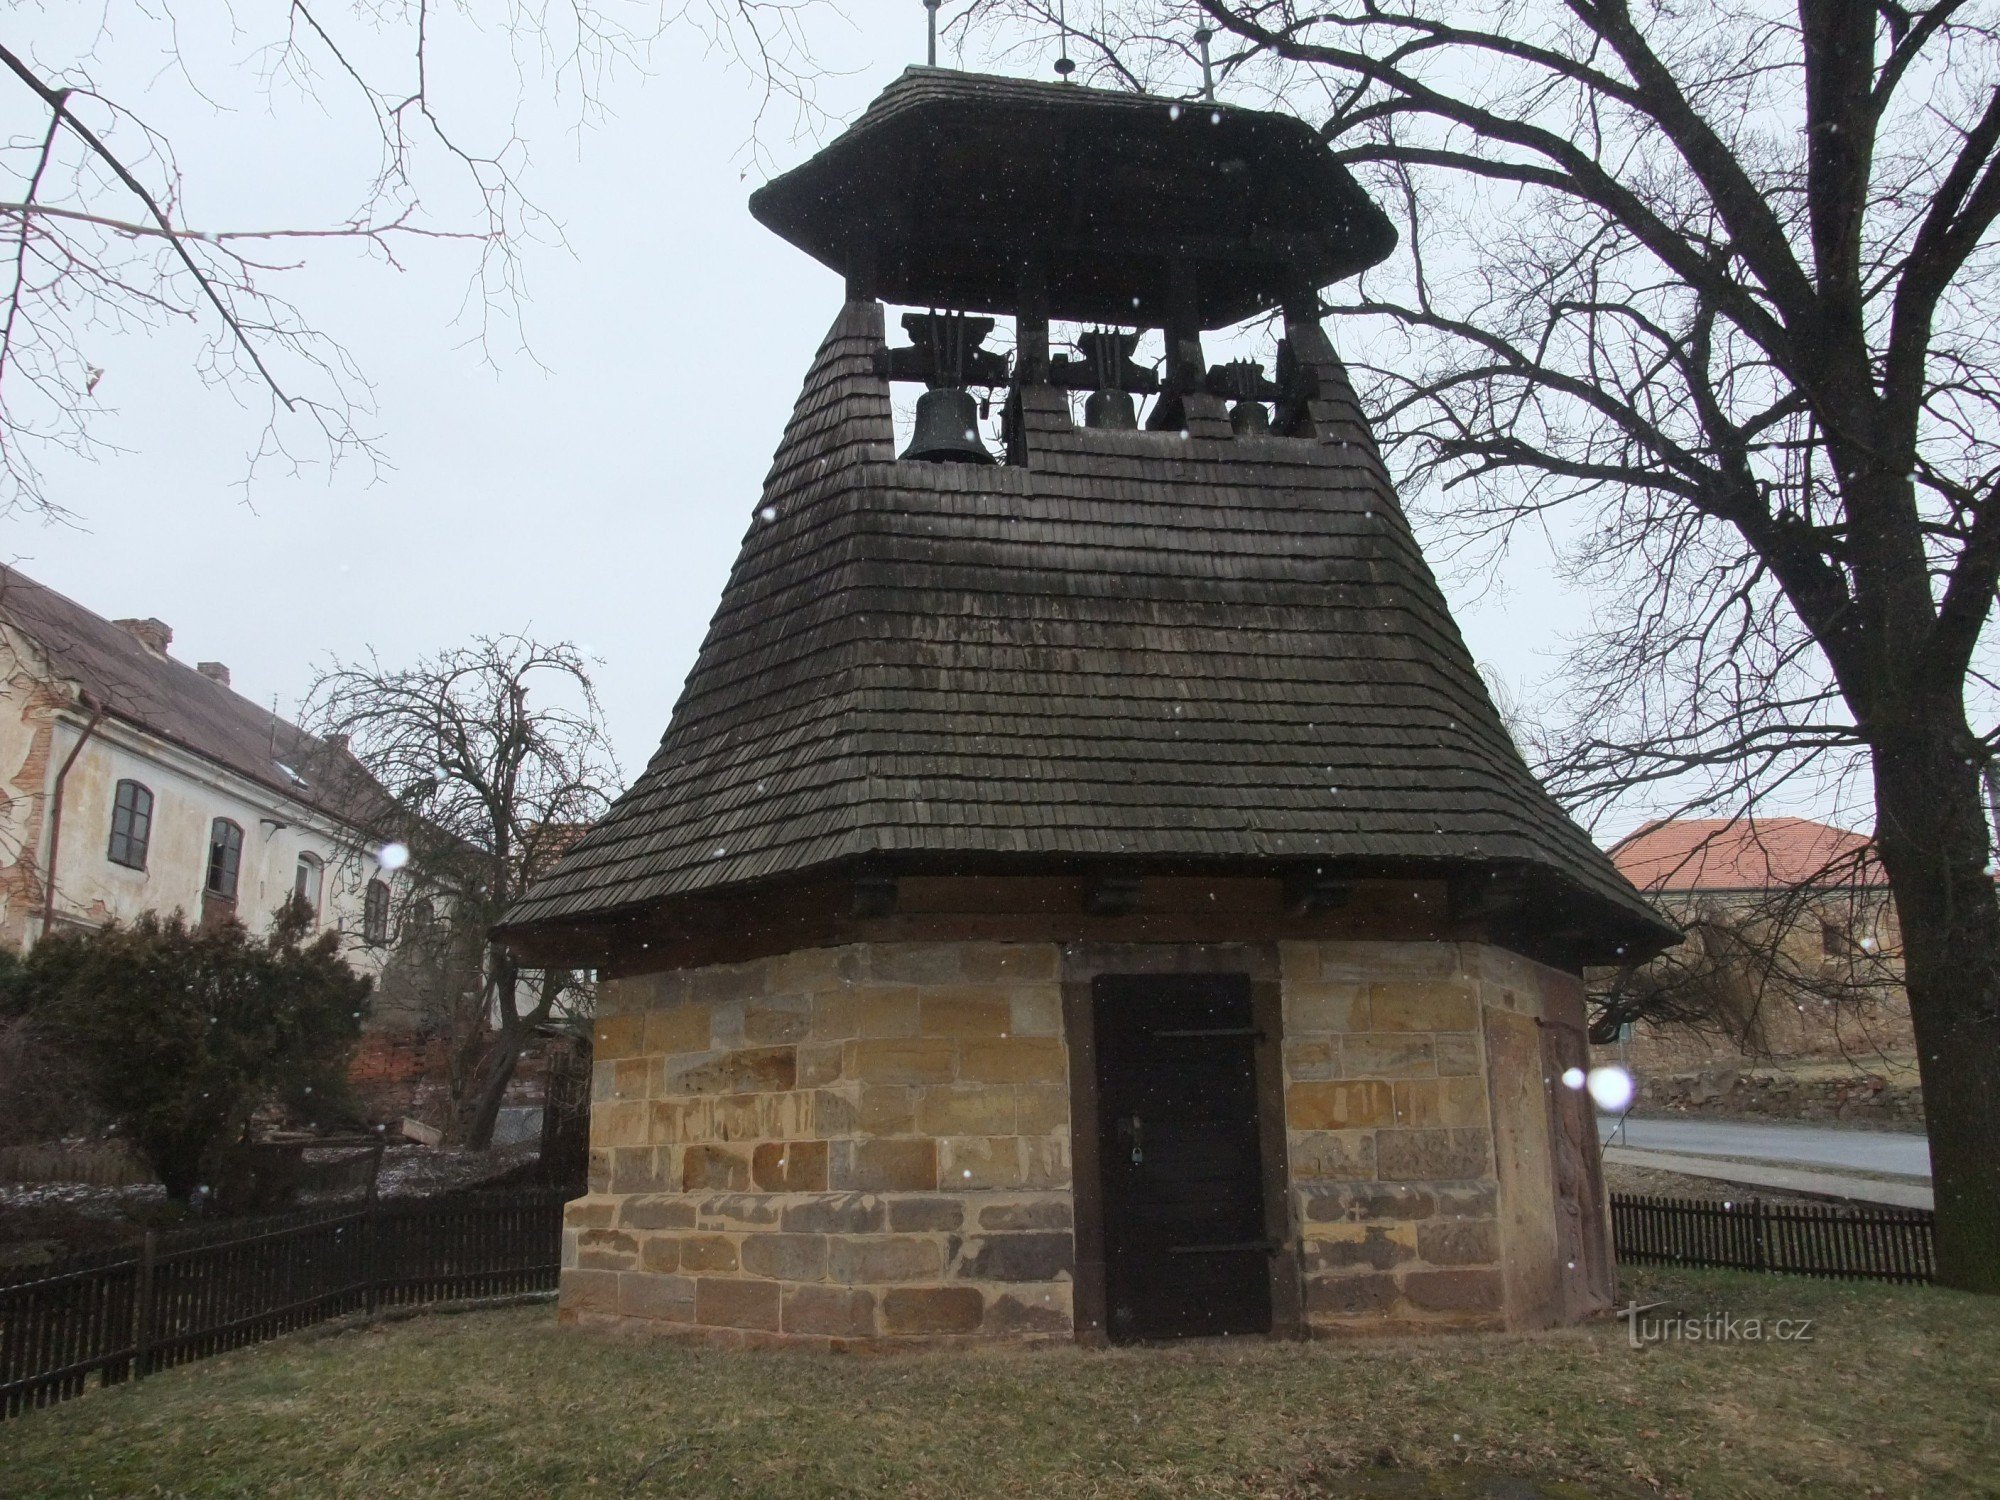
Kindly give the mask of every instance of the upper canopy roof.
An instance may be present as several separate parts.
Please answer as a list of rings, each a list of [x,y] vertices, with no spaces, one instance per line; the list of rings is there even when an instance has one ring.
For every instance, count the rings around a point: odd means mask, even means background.
[[[1272,308],[1303,287],[1320,288],[1383,260],[1395,246],[1396,231],[1304,120],[1226,105],[914,67],[895,80],[848,129],[814,157],[751,195],[752,215],[781,236],[892,303],[1002,313],[1017,311],[1022,266],[1037,252],[1047,257],[1048,314],[1066,320],[1164,326],[1173,260],[1194,263],[1197,318],[1203,328],[1222,328]]]

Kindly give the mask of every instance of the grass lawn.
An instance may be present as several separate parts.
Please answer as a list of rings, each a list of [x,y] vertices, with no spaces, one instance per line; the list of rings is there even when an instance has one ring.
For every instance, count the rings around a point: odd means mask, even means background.
[[[447,1315],[271,1343],[0,1423],[0,1493],[27,1496],[923,1496],[927,1497],[1480,1496],[1496,1474],[1536,1485],[1493,1494],[1754,1496],[2000,1495],[2000,1302],[1935,1291],[1723,1273],[1628,1271],[1626,1293],[1688,1312],[1815,1319],[1810,1343],[1674,1343],[1633,1351],[1621,1323],[1537,1337],[1299,1346],[1244,1342],[1093,1353],[1074,1350],[876,1357],[721,1352],[557,1328],[547,1305]]]

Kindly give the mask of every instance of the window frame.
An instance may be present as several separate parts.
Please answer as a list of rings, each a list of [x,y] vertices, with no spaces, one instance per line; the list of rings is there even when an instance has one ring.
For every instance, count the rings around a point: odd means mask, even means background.
[[[229,817],[215,817],[211,823],[208,858],[204,873],[203,892],[205,896],[232,903],[237,901],[240,889],[242,860],[245,834],[242,826]],[[229,880],[227,890],[215,884],[218,850],[231,856],[228,867]],[[218,836],[226,829],[235,835],[233,849],[224,844]]]
[[[303,850],[298,855],[295,870],[293,898],[307,906],[314,925],[318,924],[324,888],[325,860],[308,850]],[[308,869],[311,873],[311,891],[309,897],[306,890]]]
[[[364,941],[368,946],[383,947],[388,945],[392,894],[390,884],[379,876],[370,878],[365,887],[362,924]]]
[[[151,830],[157,800],[150,787],[135,778],[119,778],[115,786],[110,831],[106,853],[107,860],[124,868],[145,872],[149,855]],[[126,799],[128,790],[134,794],[129,804]],[[127,857],[120,857],[121,845]]]

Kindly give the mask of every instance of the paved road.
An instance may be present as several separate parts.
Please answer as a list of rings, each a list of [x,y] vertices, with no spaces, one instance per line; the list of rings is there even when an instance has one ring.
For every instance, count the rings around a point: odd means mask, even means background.
[[[1628,1117],[1620,1143],[1638,1148],[1702,1156],[1722,1156],[1899,1174],[1930,1179],[1929,1147],[1923,1135],[1802,1125],[1748,1123],[1699,1119],[1656,1119]],[[1600,1135],[1609,1138],[1617,1121],[1600,1116]]]

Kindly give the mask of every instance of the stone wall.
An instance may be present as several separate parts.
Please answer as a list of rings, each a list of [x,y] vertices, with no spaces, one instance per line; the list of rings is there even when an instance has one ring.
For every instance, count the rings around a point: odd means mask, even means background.
[[[1073,1250],[1066,1056],[1055,944],[855,944],[734,965],[604,982],[596,1032],[590,1193],[569,1206],[560,1312],[566,1320],[630,1319],[726,1341],[919,1342],[976,1335],[1069,1336]]]
[[[1288,1150],[1308,1328],[1319,1334],[1543,1326],[1560,1318],[1565,1274],[1557,1228],[1560,1200],[1538,1027],[1546,1012],[1572,1027],[1581,1021],[1581,981],[1494,948],[1452,943],[1327,942],[1283,944],[1284,1053]],[[1512,1021],[1526,1027],[1527,1049],[1500,1059],[1488,1037],[1513,1040]],[[1603,1215],[1601,1194],[1571,1190],[1570,1213]]]

